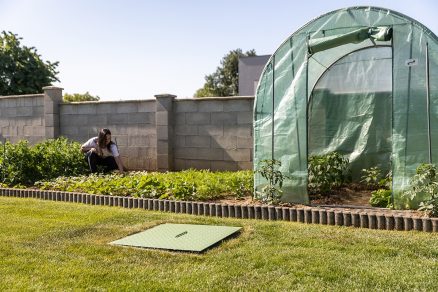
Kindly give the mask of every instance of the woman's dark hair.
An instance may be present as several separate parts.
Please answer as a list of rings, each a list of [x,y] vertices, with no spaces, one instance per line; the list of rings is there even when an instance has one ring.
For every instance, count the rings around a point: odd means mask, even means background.
[[[105,128],[102,129],[101,128],[98,134],[98,143],[97,143],[101,149],[106,148],[109,150],[110,150],[110,145],[112,144],[112,140],[107,146],[105,143],[106,138],[105,140],[106,135],[111,135],[111,131],[109,129]]]

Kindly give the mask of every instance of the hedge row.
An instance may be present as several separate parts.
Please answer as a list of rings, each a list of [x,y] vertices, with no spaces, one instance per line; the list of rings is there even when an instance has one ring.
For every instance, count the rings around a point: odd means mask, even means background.
[[[32,185],[37,181],[51,179],[61,176],[74,176],[86,174],[88,170],[87,165],[80,150],[81,145],[77,142],[70,141],[64,138],[46,140],[32,146],[26,141],[21,141],[15,144],[8,142],[4,143],[0,143],[0,182],[5,185],[9,186]]]

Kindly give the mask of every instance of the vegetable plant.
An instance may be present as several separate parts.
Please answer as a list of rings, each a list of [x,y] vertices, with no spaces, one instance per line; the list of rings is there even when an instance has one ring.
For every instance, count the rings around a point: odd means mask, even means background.
[[[392,207],[391,200],[392,191],[391,190],[383,189],[379,189],[372,192],[371,195],[369,202],[371,206],[376,207],[388,208]]]
[[[349,160],[337,152],[334,152],[323,155],[315,155],[309,157],[308,166],[308,188],[310,193],[314,193],[327,194],[332,189],[338,188],[344,184],[347,180]]]
[[[433,216],[438,216],[438,196],[437,167],[432,164],[423,163],[418,166],[416,170],[416,174],[411,178],[409,188],[404,192],[403,196],[409,200],[408,207],[414,206],[419,200],[419,209],[428,213]]]
[[[362,169],[361,183],[365,184],[369,189],[376,189],[380,188],[385,189],[391,189],[392,185],[392,173],[391,169],[384,177],[380,168],[376,166],[377,167],[372,167],[368,169]]]
[[[368,188],[374,189],[378,187],[382,176],[380,168],[376,166],[377,167],[372,167],[368,169],[362,169],[361,183],[365,184]]]
[[[259,167],[256,171],[261,174],[262,177],[267,180],[268,184],[262,187],[260,191],[255,191],[256,199],[258,199],[265,203],[274,204],[278,203],[283,193],[281,189],[283,184],[283,180],[287,177],[277,168],[281,167],[281,162],[277,160],[273,159],[274,160],[264,160],[260,161]]]

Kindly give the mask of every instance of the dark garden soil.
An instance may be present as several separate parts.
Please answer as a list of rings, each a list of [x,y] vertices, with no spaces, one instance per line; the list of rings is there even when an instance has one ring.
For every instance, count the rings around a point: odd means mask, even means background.
[[[369,201],[371,197],[371,192],[374,190],[367,189],[360,185],[351,184],[338,189],[331,192],[323,195],[319,194],[313,194],[309,195],[310,199],[310,205],[317,206],[323,206],[356,207],[360,207],[371,208]],[[241,199],[232,198],[232,197],[219,200],[220,203],[228,203],[246,205],[261,205],[263,204],[249,196]],[[280,204],[283,206],[290,206],[293,204]]]
[[[357,184],[350,184],[339,189],[335,190],[330,193],[326,195],[317,194],[313,194],[309,195],[312,205],[341,205],[350,206],[371,207],[369,201],[371,197],[371,193],[373,190],[368,189],[361,185]]]
[[[424,212],[413,210],[394,210],[383,208],[372,207],[369,202],[373,189],[366,189],[363,185],[355,184],[350,184],[324,195],[314,194],[309,195],[310,204],[306,206],[327,207],[337,209],[357,210],[364,209],[368,209],[380,212],[422,217],[427,216]],[[241,199],[231,198],[226,198],[213,202],[227,204],[252,205],[264,205],[259,201],[255,200],[249,196]],[[278,206],[297,206],[297,204],[282,203]]]

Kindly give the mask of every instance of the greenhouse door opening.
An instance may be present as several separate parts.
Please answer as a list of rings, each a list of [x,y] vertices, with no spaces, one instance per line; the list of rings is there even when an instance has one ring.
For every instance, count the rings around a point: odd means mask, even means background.
[[[377,166],[386,174],[391,168],[390,161],[392,150],[392,48],[388,46],[376,46],[355,51],[339,59],[325,71],[314,87],[308,105],[308,156],[328,154],[335,151],[344,155],[350,160],[351,173],[353,181],[361,180],[361,170]]]

